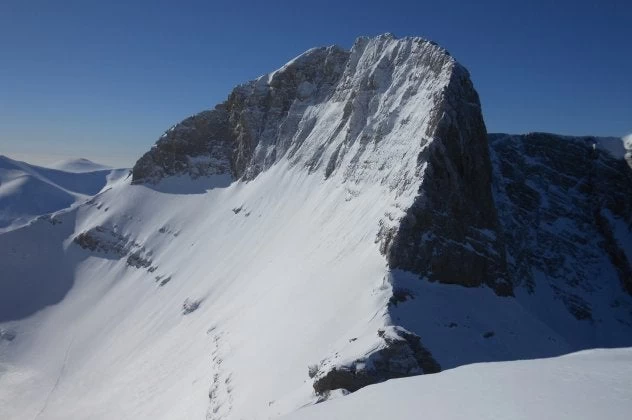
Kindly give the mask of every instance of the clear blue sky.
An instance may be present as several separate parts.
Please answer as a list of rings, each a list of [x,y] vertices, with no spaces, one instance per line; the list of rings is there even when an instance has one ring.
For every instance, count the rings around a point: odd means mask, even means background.
[[[273,70],[310,47],[335,44],[349,48],[357,36],[392,32],[397,36],[418,35],[437,41],[469,69],[481,99],[489,132],[547,131],[568,134],[624,135],[632,131],[632,0],[574,1],[374,1],[140,1],[0,0],[0,153],[40,162],[71,156],[82,156],[117,165],[130,165],[173,123],[224,100],[234,85]]]

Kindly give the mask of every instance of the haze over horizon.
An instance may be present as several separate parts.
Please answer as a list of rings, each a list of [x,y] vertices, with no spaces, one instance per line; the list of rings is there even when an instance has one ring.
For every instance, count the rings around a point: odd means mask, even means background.
[[[39,165],[74,157],[83,157],[116,167],[131,166],[167,128],[186,117],[223,101],[234,86],[274,70],[311,47],[336,44],[349,49],[357,36],[390,32],[399,37],[420,36],[438,42],[469,70],[481,99],[488,132],[519,133],[538,131],[577,135],[623,136],[632,131],[631,80],[628,73],[632,65],[627,27],[632,5],[624,1],[543,2],[515,3],[492,0],[475,4],[463,1],[444,5],[427,2],[364,2],[361,8],[354,2],[320,2],[316,5],[277,1],[273,7],[255,2],[243,2],[236,6],[226,2],[187,2],[186,6],[168,1],[100,4],[69,1],[59,4],[42,1],[35,6],[12,0],[0,5],[0,43],[5,61],[0,69],[0,154]]]

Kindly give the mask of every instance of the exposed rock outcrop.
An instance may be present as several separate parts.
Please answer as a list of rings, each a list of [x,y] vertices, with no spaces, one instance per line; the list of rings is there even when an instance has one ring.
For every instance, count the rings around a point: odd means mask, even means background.
[[[127,257],[126,260],[128,266],[139,268],[146,268],[150,272],[155,271],[155,267],[152,267],[152,261],[149,254],[145,249],[143,245],[120,233],[114,228],[103,226],[97,226],[77,235],[72,241],[81,247],[81,248],[106,255],[107,257],[119,259]]]
[[[433,281],[470,286],[488,285],[499,295],[511,295],[513,287],[506,269],[505,251],[491,190],[491,165],[488,149],[486,129],[483,120],[478,96],[465,69],[455,64],[442,99],[431,112],[432,119],[429,146],[418,156],[419,166],[425,166],[417,198],[397,227],[389,246],[385,249],[390,267],[407,270]]]
[[[198,309],[202,301],[198,299],[192,299],[186,298],[182,305],[182,313],[183,315],[187,315],[193,312]]]
[[[342,389],[353,392],[365,386],[394,378],[440,372],[441,368],[428,350],[422,345],[419,337],[401,327],[389,326],[378,331],[378,335],[382,341],[382,345],[375,351],[362,358],[345,365],[330,367],[326,361],[322,362],[318,371],[314,373],[314,389],[317,394],[323,394],[336,389]]]
[[[0,328],[0,342],[3,341],[8,341],[8,342],[12,341],[16,338],[17,334],[12,330],[8,329]]]
[[[298,126],[308,105],[328,100],[333,92],[333,88],[342,74],[349,53],[337,47],[323,47],[310,50],[293,60],[277,71],[237,87],[232,91],[227,100],[212,110],[202,112],[186,119],[167,130],[153,148],[136,163],[133,169],[133,183],[147,182],[154,183],[169,175],[187,174],[193,177],[221,174],[230,174],[235,179],[251,179],[272,165],[291,148],[300,148],[300,142],[292,141],[296,137],[305,136],[307,128]]]
[[[155,183],[167,176],[187,174],[194,178],[211,175],[222,174],[234,174],[234,169],[231,159],[231,153],[234,137],[228,122],[228,113],[224,105],[218,105],[214,110],[202,112],[188,118],[167,130],[152,149],[141,157],[134,166],[132,173],[134,183],[146,182]]]

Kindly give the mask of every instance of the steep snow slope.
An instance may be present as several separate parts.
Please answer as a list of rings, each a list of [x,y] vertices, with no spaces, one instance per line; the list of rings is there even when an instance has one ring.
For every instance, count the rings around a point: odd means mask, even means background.
[[[60,305],[48,307],[29,319],[3,325],[17,335],[14,341],[3,343],[3,368],[8,371],[0,380],[2,390],[12,390],[3,409],[15,409],[15,416],[33,414],[46,405],[44,418],[61,418],[92,413],[92,418],[139,417],[187,418],[204,416],[210,402],[212,418],[232,412],[235,417],[264,417],[298,407],[314,398],[306,367],[356,337],[361,351],[379,341],[375,333],[384,323],[384,301],[388,299],[388,287],[382,283],[386,268],[373,239],[379,229],[375,221],[387,208],[381,187],[366,186],[364,194],[351,198],[344,187],[332,189],[326,182],[281,164],[249,183],[214,189],[203,195],[177,196],[123,183],[98,196],[94,203],[57,217],[55,226],[43,220],[26,229],[4,234],[0,246],[15,248],[13,260],[22,278],[48,274],[32,268],[25,255],[34,241],[40,242],[42,256],[61,246],[45,238],[69,227],[104,239],[102,251],[83,250],[69,238],[64,242],[64,263],[76,266],[74,285]],[[117,235],[139,245],[108,247],[106,240]],[[201,301],[199,308],[185,317],[182,313],[184,300]],[[148,267],[134,267],[128,257],[136,252],[150,263]],[[32,259],[46,263],[40,254],[30,255]],[[138,398],[147,392],[162,398]],[[24,238],[24,232],[40,236]]]
[[[284,418],[296,420],[322,419],[335,420],[358,419],[440,419],[445,420],[468,419],[545,419],[568,420],[595,419],[628,419],[632,408],[632,349],[627,349],[586,351],[557,358],[526,361],[469,365],[435,375],[393,380],[368,387],[348,396],[300,410]]]
[[[108,183],[126,174],[126,170],[119,170],[105,169],[100,165],[92,163],[88,165],[83,161],[74,161],[73,165],[78,162],[82,164],[81,168],[76,167],[72,170],[53,169],[36,166],[13,160],[4,156],[0,156],[0,232],[7,231],[26,224],[38,216],[54,212],[71,206],[86,199],[102,190]],[[77,175],[73,172],[83,172]]]
[[[467,74],[441,47],[417,38],[395,39],[387,34],[373,39],[360,38],[349,52],[333,47],[310,50],[275,72],[234,89],[226,103],[174,125],[134,167],[132,179],[120,179],[86,203],[0,235],[1,338],[0,343],[0,418],[267,418],[282,415],[326,397],[332,388],[354,389],[389,378],[424,373],[471,362],[558,354],[589,346],[626,342],[630,325],[613,321],[580,324],[562,304],[543,294],[522,299],[522,290],[516,287],[492,187],[492,164],[478,99]]]

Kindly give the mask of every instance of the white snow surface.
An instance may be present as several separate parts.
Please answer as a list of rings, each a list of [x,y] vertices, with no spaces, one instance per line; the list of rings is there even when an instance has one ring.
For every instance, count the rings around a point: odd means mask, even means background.
[[[343,346],[352,336],[373,340],[376,330],[383,325],[388,289],[381,286],[387,267],[374,242],[379,219],[393,204],[383,186],[366,184],[358,187],[352,195],[341,183],[328,182],[282,164],[260,175],[253,181],[210,190],[205,194],[178,195],[162,193],[143,186],[130,186],[125,179],[95,198],[94,203],[57,215],[58,225],[40,219],[27,228],[5,233],[0,240],[0,255],[11,254],[14,266],[6,273],[27,279],[55,272],[45,265],[67,264],[74,283],[60,304],[44,308],[29,318],[5,323],[1,327],[15,332],[16,339],[0,344],[0,418],[41,418],[204,418],[208,411],[209,418],[265,418],[290,411],[315,399],[306,367]],[[106,226],[142,244],[157,268],[153,273],[130,266],[115,255],[91,253],[72,243],[73,232],[83,232],[95,226]],[[186,299],[202,301],[196,311],[184,316],[181,307]],[[48,255],[61,246],[64,260],[46,261],[39,253]],[[172,279],[162,287],[158,287],[155,277]],[[35,252],[28,245],[34,242],[42,244]]]
[[[625,156],[628,161],[629,164],[632,165],[632,133],[623,137],[623,143],[625,150],[626,151]]]
[[[359,419],[367,420],[430,419],[454,420],[461,419],[539,419],[572,420],[593,419],[628,420],[632,411],[632,348],[590,350],[549,359],[476,364],[464,366],[432,375],[396,379],[364,388],[350,395],[305,408],[283,418],[289,420],[336,420]]]

